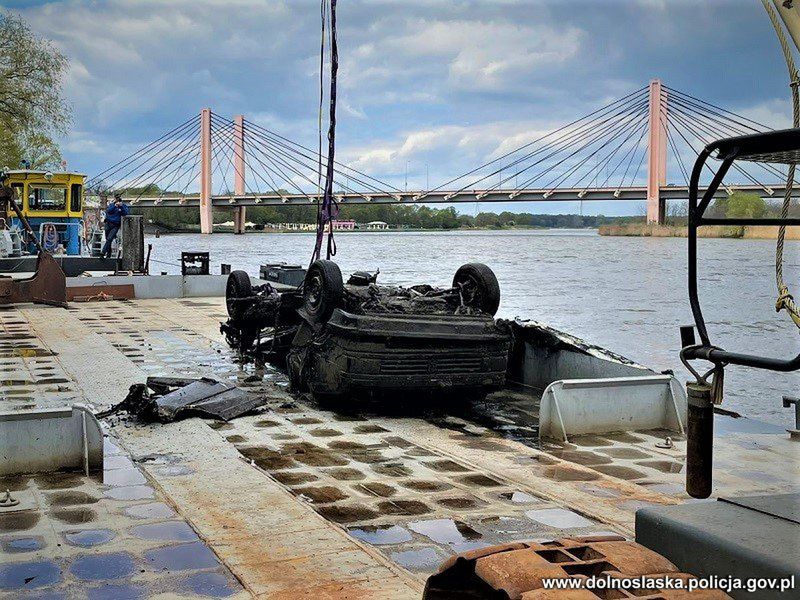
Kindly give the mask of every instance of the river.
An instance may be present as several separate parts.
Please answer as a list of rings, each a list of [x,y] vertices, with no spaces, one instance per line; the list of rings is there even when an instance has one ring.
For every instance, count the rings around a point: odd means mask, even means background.
[[[671,369],[684,380],[688,377],[679,359],[679,325],[692,323],[686,289],[686,239],[601,237],[593,230],[517,230],[499,231],[339,233],[335,237],[338,248],[337,259],[345,275],[355,270],[381,270],[380,283],[449,285],[456,268],[466,262],[483,261],[496,272],[503,292],[499,316],[538,320],[626,356],[657,370]],[[703,239],[699,241],[701,261],[700,293],[712,342],[728,350],[781,357],[794,356],[800,348],[798,331],[785,313],[775,313],[774,241],[759,240]],[[277,262],[306,263],[313,247],[313,233],[261,234],[170,235],[146,240],[153,244],[151,272],[179,272],[180,251],[209,251],[213,272],[219,272],[219,263],[228,263],[257,276],[260,263]],[[726,372],[726,398],[722,407],[780,425],[794,424],[793,410],[782,409],[781,396],[800,392],[800,374],[778,374],[730,366]],[[800,287],[800,242],[787,242],[785,277],[795,291]]]

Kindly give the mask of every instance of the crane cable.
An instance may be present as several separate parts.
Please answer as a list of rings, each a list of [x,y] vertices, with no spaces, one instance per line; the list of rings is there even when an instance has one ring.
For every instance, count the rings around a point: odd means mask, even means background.
[[[800,97],[798,91],[800,80],[792,52],[774,9],[769,0],[761,0],[778,37],[789,73],[793,113],[793,128],[800,128]],[[779,227],[776,250],[776,281],[778,289],[778,298],[776,302],[776,311],[787,310],[795,324],[800,328],[800,311],[784,280],[783,273],[783,258],[786,229],[786,225],[782,223]],[[785,220],[788,216],[793,188],[796,164],[790,162],[788,170],[785,194],[780,217]]]

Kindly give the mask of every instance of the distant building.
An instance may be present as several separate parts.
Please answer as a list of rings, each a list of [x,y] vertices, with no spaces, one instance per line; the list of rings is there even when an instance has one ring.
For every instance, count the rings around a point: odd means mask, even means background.
[[[389,227],[388,223],[381,221],[373,221],[366,224],[366,230],[389,230]]]
[[[333,228],[336,231],[350,231],[356,229],[356,222],[353,220],[332,220]]]

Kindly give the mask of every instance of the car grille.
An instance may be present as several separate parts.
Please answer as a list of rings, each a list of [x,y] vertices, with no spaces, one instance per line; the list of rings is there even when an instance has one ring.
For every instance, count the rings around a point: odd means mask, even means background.
[[[381,373],[385,374],[406,375],[438,374],[463,374],[480,372],[483,366],[483,361],[481,356],[442,356],[438,357],[400,356],[386,357],[381,359]]]

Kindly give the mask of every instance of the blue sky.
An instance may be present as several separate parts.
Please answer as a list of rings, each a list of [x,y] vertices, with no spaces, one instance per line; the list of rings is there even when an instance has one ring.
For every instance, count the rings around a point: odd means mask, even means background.
[[[426,170],[433,186],[486,160],[503,148],[511,148],[645,85],[652,77],[660,77],[667,85],[726,107],[773,126],[789,124],[787,76],[774,34],[758,0],[606,0],[535,1],[339,0],[340,84],[339,155],[344,161],[400,186],[409,167],[409,188],[425,187]],[[209,105],[221,115],[242,114],[292,139],[315,147],[319,32],[318,1],[240,0],[71,0],[60,2],[10,1],[2,5],[23,15],[36,32],[53,40],[72,62],[65,91],[74,108],[74,127],[62,144],[71,168],[94,174]],[[498,206],[516,211],[571,212],[578,208],[564,203]],[[634,213],[639,207],[607,203],[586,204],[584,212]],[[458,210],[473,212],[474,205],[461,205]]]

